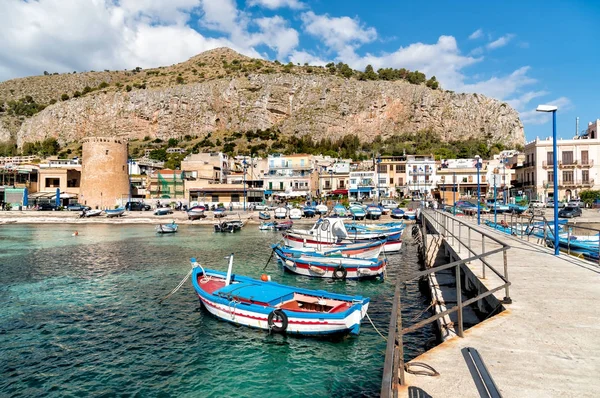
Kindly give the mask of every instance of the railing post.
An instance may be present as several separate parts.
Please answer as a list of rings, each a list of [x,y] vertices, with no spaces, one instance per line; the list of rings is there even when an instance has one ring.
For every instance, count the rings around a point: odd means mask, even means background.
[[[452,245],[456,244],[455,243],[455,237],[454,239],[455,233],[455,221],[453,217],[452,222],[452,233],[451,231],[452,239]]]
[[[468,247],[469,249],[467,253],[469,254],[470,253],[469,250],[472,250],[471,245],[471,229],[472,228],[468,227]],[[469,263],[470,265],[470,262]]]
[[[502,301],[505,304],[512,304],[512,300],[510,297],[508,280],[509,282],[508,269],[507,255],[507,251],[506,248],[503,252],[503,254],[504,276],[507,282],[506,283],[505,292],[505,296]]]
[[[461,246],[462,244],[461,233],[462,227],[461,229],[461,224],[459,221],[458,232],[458,253],[461,253]]]
[[[483,260],[484,259],[483,255],[485,252],[485,235],[482,235],[482,253],[481,251],[482,257],[481,256],[482,266],[482,279],[485,279],[486,277],[486,271],[485,264]]]
[[[568,224],[567,227],[568,238],[567,243],[567,252],[570,256],[570,236],[571,228],[568,227]]]
[[[396,391],[395,395],[396,397],[398,388],[394,389],[394,384],[399,380],[400,385],[405,385],[404,361],[403,342],[402,322],[401,309],[401,292],[399,292],[398,297],[397,325],[398,341],[397,351],[396,352],[398,356],[398,361],[393,362],[397,367],[394,373],[398,375],[398,378],[394,377],[392,384],[393,391]]]
[[[457,332],[459,337],[463,337],[463,309],[462,304],[461,277],[460,264],[456,264],[456,285],[457,293],[456,291],[457,303],[458,308],[457,315],[458,327]]]

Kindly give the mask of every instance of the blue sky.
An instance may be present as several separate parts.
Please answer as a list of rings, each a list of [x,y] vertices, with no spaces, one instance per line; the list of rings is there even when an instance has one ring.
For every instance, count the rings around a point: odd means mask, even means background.
[[[200,52],[216,47],[227,46],[250,56],[313,64],[342,61],[361,71],[365,66],[418,69],[430,76],[435,74],[444,88],[462,92],[477,92],[508,102],[519,111],[524,124],[527,140],[551,134],[550,116],[533,111],[538,103],[558,104],[558,131],[560,137],[567,138],[575,134],[575,117],[580,116],[580,131],[600,115],[600,1],[517,0],[497,1],[425,1],[421,2],[336,0],[148,0],[1,0],[0,23],[0,80],[40,73],[44,70],[60,72],[158,66],[180,62]]]

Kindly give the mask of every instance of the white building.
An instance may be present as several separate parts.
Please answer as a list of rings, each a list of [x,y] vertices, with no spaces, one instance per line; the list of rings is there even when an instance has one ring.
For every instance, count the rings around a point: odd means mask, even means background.
[[[406,155],[406,180],[408,185],[409,191],[413,195],[424,196],[428,196],[435,187],[436,185],[436,163],[433,155]]]
[[[348,187],[349,191],[348,193],[350,198],[358,200],[365,199],[377,198],[377,173],[374,171],[356,171],[349,173],[349,183]],[[380,179],[387,178],[387,174],[380,174]]]
[[[600,125],[600,120],[589,124],[585,134],[566,140],[558,139],[557,144],[558,153],[555,158],[553,151],[553,142],[552,138],[534,140],[526,144],[524,149],[525,159],[522,166],[516,169],[515,188],[531,192],[532,196],[543,201],[553,197],[554,191],[554,160],[557,159],[558,183],[558,194],[559,200],[564,201],[579,197],[579,193],[585,189],[600,189],[600,140],[598,136],[598,129]]]
[[[267,157],[268,163],[268,173],[264,176],[264,181],[267,195],[280,193],[284,193],[298,195],[308,195],[311,191],[311,175],[313,171],[313,166],[310,155],[306,154],[285,155],[281,154],[272,154]]]

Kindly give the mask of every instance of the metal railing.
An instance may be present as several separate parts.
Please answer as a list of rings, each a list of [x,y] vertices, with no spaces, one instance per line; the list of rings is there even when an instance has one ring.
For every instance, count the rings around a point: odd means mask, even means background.
[[[447,244],[455,247],[458,255],[463,247],[467,250],[467,258],[451,262],[442,266],[432,267],[416,273],[409,277],[397,281],[388,333],[381,392],[381,398],[397,397],[399,385],[405,385],[405,371],[403,351],[403,336],[448,315],[457,312],[457,333],[459,337],[463,337],[464,328],[463,319],[463,308],[487,297],[505,288],[505,296],[502,302],[506,304],[511,303],[509,288],[507,253],[510,246],[487,233],[466,223],[459,219],[441,211],[432,209],[426,209],[421,212],[422,230],[426,231],[428,226],[435,230],[445,239]],[[456,305],[417,323],[407,327],[402,327],[400,284],[437,272],[455,268],[456,284]],[[487,290],[470,299],[463,300],[462,293],[461,266],[475,261],[480,261],[482,266],[482,277],[485,278],[486,269],[491,270],[503,283],[499,286]],[[503,256],[503,272],[498,271],[485,258],[501,252]],[[471,245],[471,234],[481,237],[481,252],[477,253]],[[493,243],[500,247],[485,251],[486,241]],[[427,234],[423,233],[423,247],[427,247]],[[465,231],[467,236],[462,236]]]

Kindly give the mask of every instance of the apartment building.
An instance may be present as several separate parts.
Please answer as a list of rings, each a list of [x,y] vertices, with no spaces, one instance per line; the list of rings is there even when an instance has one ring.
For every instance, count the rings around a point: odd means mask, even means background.
[[[268,165],[268,171],[264,178],[265,194],[269,195],[279,193],[293,193],[299,196],[311,194],[311,175],[313,171],[313,166],[311,156],[307,154],[284,155],[282,154],[272,154],[267,157]]]
[[[557,144],[557,155],[553,154],[553,138],[539,139],[526,143],[524,150],[525,160],[521,167],[517,167],[515,180],[513,185],[517,188],[531,191],[533,196],[539,200],[546,201],[554,196],[554,162],[556,161],[558,176],[558,199],[562,201],[577,198],[582,190],[600,188],[600,140],[598,136],[598,128],[600,124],[600,120],[589,124],[586,132],[582,135],[566,140],[558,139]]]
[[[413,196],[425,197],[429,196],[436,186],[436,174],[437,168],[434,155],[408,155],[406,160],[407,180],[407,185],[409,193]]]
[[[183,159],[180,167],[186,178],[202,180],[206,180],[218,183],[224,183],[230,170],[229,169],[229,156],[221,152],[215,152],[213,153],[206,153],[190,154]]]
[[[440,167],[437,169],[435,182],[437,188],[434,192],[435,197],[442,200],[444,204],[452,204],[456,200],[464,198],[472,199],[477,197],[477,176],[476,159],[446,159],[441,161]],[[487,161],[483,161],[479,173],[479,185],[481,198],[485,198],[488,192],[487,165]]]
[[[407,173],[407,156],[383,156],[379,158],[377,168],[381,175],[386,175],[387,181],[384,185],[387,187],[388,196],[394,197],[401,196],[406,196],[410,194],[410,191],[408,183],[409,179]]]
[[[318,194],[348,194],[348,185],[349,175],[351,168],[351,163],[348,161],[338,161],[325,168],[320,168],[314,173],[318,180],[317,186]]]

